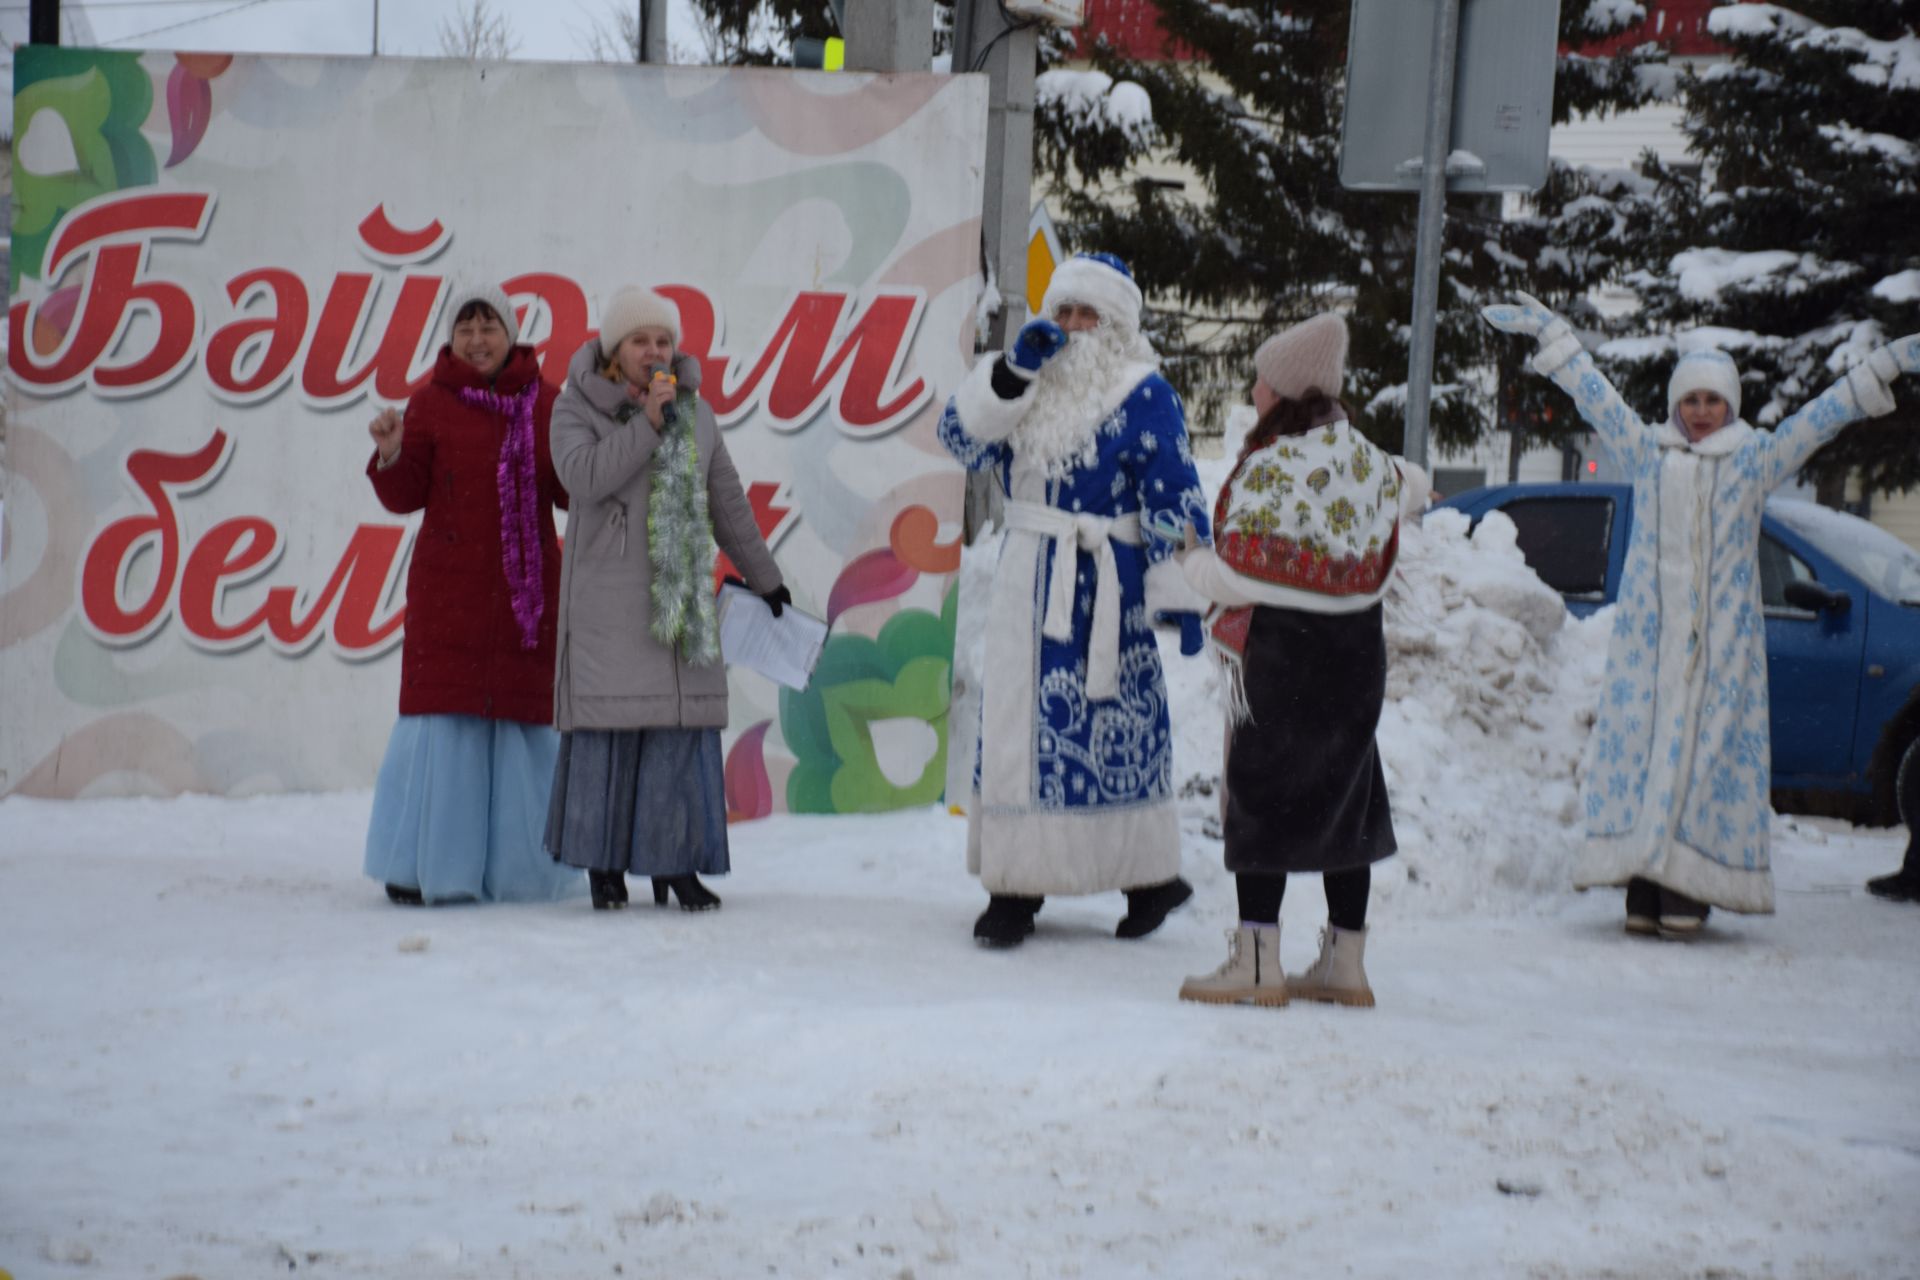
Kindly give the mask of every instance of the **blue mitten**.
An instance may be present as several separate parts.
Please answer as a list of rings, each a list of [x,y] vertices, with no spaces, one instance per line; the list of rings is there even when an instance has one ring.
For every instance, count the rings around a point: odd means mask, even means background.
[[[1066,343],[1066,335],[1059,325],[1050,319],[1043,317],[1031,320],[1020,330],[1012,347],[1006,357],[1007,364],[1014,373],[1024,379],[1032,379],[1044,363],[1060,351]]]
[[[1205,632],[1201,616],[1193,611],[1165,615],[1177,622],[1181,631],[1180,651],[1182,655],[1190,657],[1201,653],[1205,645]]]

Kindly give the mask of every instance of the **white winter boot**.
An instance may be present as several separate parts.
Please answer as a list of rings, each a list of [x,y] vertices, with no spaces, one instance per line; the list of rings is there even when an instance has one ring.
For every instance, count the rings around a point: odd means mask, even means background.
[[[1182,1000],[1219,1004],[1240,1003],[1277,1007],[1288,1003],[1288,990],[1279,959],[1279,928],[1256,928],[1244,924],[1226,932],[1229,948],[1227,961],[1212,974],[1186,978],[1178,993]]]
[[[1363,956],[1367,930],[1352,931],[1337,928],[1329,924],[1320,932],[1320,953],[1314,964],[1302,974],[1288,976],[1286,982],[1292,995],[1301,999],[1333,1003],[1356,1007],[1374,1007],[1375,1001],[1364,970]]]

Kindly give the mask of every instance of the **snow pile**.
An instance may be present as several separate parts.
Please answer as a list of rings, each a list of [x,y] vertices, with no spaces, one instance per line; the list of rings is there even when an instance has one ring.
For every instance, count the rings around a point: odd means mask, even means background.
[[[1081,127],[1096,126],[1117,129],[1134,145],[1142,145],[1152,138],[1154,130],[1151,99],[1143,87],[1131,81],[1115,82],[1111,76],[1095,70],[1078,71],[1055,69],[1041,74],[1035,81],[1036,105],[1057,110]]]

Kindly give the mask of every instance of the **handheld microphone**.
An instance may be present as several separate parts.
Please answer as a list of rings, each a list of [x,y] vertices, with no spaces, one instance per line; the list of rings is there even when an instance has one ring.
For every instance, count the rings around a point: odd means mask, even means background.
[[[662,407],[662,427],[671,427],[677,423],[677,409],[674,401],[670,399]],[[663,376],[671,377],[670,371],[664,365],[656,364],[651,367],[651,378],[657,379]]]

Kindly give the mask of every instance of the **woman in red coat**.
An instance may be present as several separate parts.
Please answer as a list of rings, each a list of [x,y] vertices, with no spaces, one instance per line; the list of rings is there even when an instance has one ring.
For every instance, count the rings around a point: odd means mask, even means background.
[[[514,311],[502,290],[484,285],[455,295],[451,339],[440,351],[430,383],[410,399],[404,415],[384,410],[369,427],[377,449],[366,470],[381,504],[399,514],[424,511],[409,567],[398,721],[378,776],[364,866],[396,904],[557,899],[584,891],[579,872],[554,864],[542,850],[544,818],[558,744],[551,722],[560,552],[551,510],[567,500],[551,464],[547,435],[554,390],[542,382],[532,348],[519,345]]]

